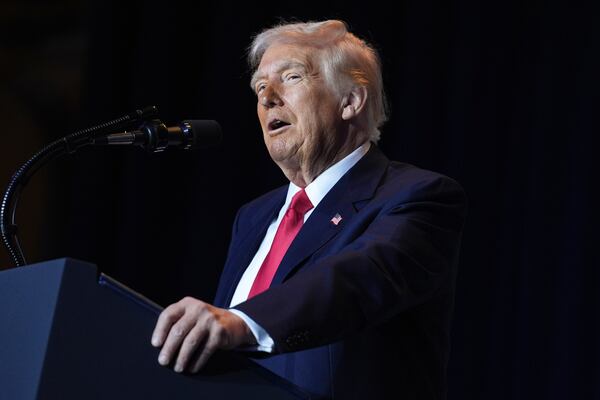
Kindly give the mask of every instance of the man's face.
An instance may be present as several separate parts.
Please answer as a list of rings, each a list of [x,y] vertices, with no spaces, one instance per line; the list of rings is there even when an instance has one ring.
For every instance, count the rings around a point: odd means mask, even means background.
[[[267,49],[253,78],[253,87],[258,97],[257,110],[265,142],[271,157],[282,169],[304,168],[319,173],[330,164],[337,151],[348,137],[343,134],[341,112],[341,101],[324,79],[320,64],[316,58],[314,50],[309,48],[282,44],[274,44]]]

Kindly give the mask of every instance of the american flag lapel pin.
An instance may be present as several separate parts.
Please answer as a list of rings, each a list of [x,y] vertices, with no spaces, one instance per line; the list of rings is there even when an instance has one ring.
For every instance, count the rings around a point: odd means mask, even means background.
[[[338,213],[336,213],[334,217],[331,220],[332,223],[337,226],[341,221],[342,220],[342,216]]]

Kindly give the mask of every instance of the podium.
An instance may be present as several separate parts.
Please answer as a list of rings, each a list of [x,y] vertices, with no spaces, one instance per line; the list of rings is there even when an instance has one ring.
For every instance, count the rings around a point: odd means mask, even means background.
[[[311,399],[310,395],[236,352],[217,352],[199,374],[192,375],[175,373],[172,369],[160,366],[157,361],[159,350],[151,346],[150,339],[160,307],[106,275],[98,275],[95,265],[71,259],[59,259],[0,272],[0,400],[141,399],[220,399]]]

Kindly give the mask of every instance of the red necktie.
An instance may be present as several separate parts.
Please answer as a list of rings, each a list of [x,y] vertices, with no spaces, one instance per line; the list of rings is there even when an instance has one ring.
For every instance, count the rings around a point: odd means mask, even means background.
[[[305,213],[314,207],[313,206],[303,188],[293,196],[290,206],[286,212],[278,228],[269,252],[264,260],[249,292],[248,299],[268,289],[280,263],[296,235],[302,227]]]

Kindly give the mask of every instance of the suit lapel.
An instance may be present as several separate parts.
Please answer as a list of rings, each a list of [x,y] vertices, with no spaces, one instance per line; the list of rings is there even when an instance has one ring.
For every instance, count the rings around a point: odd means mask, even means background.
[[[243,227],[243,231],[239,233],[240,237],[237,243],[229,255],[230,256],[224,268],[227,273],[222,274],[230,279],[219,286],[228,288],[223,298],[219,298],[222,307],[229,306],[234,293],[243,274],[253,258],[266,234],[268,228],[277,215],[284,202],[287,191],[287,185],[281,188],[263,205],[249,209],[246,212],[250,214],[248,223]]]
[[[373,143],[370,149],[364,157],[340,179],[323,199],[307,220],[291,245],[278,268],[271,285],[279,284],[306,259],[329,241],[343,229],[352,219],[356,215],[364,201],[372,198],[386,169],[389,161]],[[331,220],[338,214],[343,218],[336,224]]]

